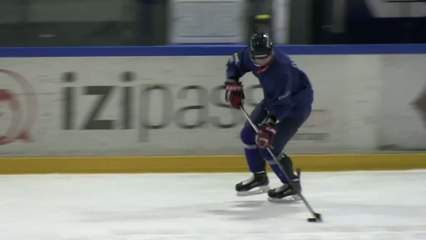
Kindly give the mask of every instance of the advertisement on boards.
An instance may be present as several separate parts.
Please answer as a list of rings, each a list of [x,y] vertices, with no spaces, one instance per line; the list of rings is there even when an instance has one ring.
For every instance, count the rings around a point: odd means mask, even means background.
[[[155,57],[91,57],[53,58],[1,58],[0,77],[0,155],[5,156],[72,156],[125,155],[189,155],[212,154],[242,154],[243,145],[240,140],[240,131],[245,120],[239,110],[232,110],[225,101],[223,86],[227,56],[159,56]],[[296,63],[310,76],[314,89],[314,104],[312,114],[286,147],[286,152],[303,154],[317,153],[373,152],[383,149],[400,150],[425,149],[424,94],[423,67],[426,61],[423,56],[399,55],[321,55],[309,56],[299,55],[294,57]],[[246,108],[250,111],[263,97],[258,81],[248,72],[242,79],[246,92]]]

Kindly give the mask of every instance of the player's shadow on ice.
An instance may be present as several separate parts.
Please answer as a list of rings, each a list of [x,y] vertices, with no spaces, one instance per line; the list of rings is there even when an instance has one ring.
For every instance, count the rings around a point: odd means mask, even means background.
[[[220,209],[210,210],[207,212],[214,214],[224,216],[228,216],[240,219],[240,220],[263,219],[273,218],[281,216],[290,215],[294,215],[295,213],[299,213],[305,210],[300,207],[301,202],[290,201],[292,202],[276,203],[272,203],[265,200],[245,200],[241,201],[234,201],[230,206]]]

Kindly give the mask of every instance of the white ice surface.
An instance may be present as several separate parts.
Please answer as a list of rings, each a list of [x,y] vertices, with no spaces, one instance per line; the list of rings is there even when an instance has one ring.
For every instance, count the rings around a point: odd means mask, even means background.
[[[324,223],[310,223],[305,220],[311,215],[303,203],[277,204],[266,201],[266,195],[243,197],[236,197],[234,190],[234,184],[250,175],[243,173],[201,174],[128,174],[82,175],[0,175],[0,240],[127,240],[146,239],[161,240],[165,239],[182,240],[208,239],[229,240],[239,239],[279,240],[283,239],[332,240],[350,239],[359,240],[385,240],[426,239],[426,171],[369,172],[309,173],[302,173],[303,194],[315,210],[323,215]],[[278,185],[277,179],[270,174],[272,188]]]

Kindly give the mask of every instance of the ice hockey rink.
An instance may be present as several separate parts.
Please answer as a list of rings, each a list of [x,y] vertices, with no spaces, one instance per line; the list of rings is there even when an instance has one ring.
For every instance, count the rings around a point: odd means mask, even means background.
[[[249,240],[254,239],[298,239],[315,240],[354,239],[359,240],[426,239],[426,170],[407,171],[355,172],[308,172],[302,173],[303,194],[314,209],[323,215],[324,223],[310,223],[305,220],[311,215],[302,202],[281,204],[268,202],[265,195],[245,197],[236,197],[233,187],[235,183],[248,177],[247,173],[141,174],[110,174],[64,175],[60,174],[40,175],[0,175],[0,239],[5,240],[125,240],[148,239],[158,240],[169,239],[233,239]],[[271,187],[278,185],[277,179],[271,175]]]

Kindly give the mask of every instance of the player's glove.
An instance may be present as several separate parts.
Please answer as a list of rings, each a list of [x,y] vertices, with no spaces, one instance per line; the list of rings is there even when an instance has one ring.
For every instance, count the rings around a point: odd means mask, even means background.
[[[276,120],[274,118],[270,117],[268,120],[259,127],[259,131],[257,137],[257,141],[256,141],[258,148],[263,149],[271,145],[273,139],[277,132],[276,124]]]
[[[230,103],[231,107],[236,109],[240,109],[240,106],[242,106],[245,98],[244,91],[242,84],[236,80],[230,79],[225,82],[225,87],[226,91],[225,96],[225,100]]]

